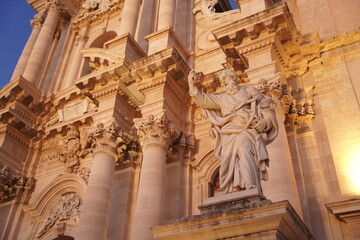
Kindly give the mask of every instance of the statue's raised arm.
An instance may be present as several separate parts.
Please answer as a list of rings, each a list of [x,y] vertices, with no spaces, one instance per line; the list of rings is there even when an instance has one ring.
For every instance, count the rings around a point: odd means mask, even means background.
[[[277,135],[277,122],[274,111],[271,107],[271,100],[260,93],[256,88],[237,85],[237,75],[235,71],[231,69],[225,69],[219,72],[219,79],[221,84],[224,88],[225,92],[221,93],[210,93],[206,94],[202,92],[195,86],[199,75],[193,71],[190,72],[188,77],[189,89],[189,94],[198,105],[205,110],[207,117],[212,124],[211,135],[215,141],[214,154],[220,161],[220,168],[219,172],[220,180],[220,191],[222,190],[226,193],[236,192],[242,190],[257,188],[261,189],[260,184],[260,180],[268,180],[267,169],[269,165],[269,160],[266,147]]]

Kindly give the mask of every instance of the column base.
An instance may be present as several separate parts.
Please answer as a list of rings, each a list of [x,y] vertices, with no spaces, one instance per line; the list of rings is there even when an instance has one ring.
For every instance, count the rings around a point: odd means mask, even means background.
[[[313,240],[314,238],[288,201],[284,201],[272,203],[267,200],[261,200],[262,196],[258,195],[253,197],[260,197],[257,202],[262,204],[252,206],[228,209],[226,206],[220,207],[230,201],[227,201],[218,203],[218,211],[209,212],[180,219],[179,223],[163,226],[156,227],[152,229],[153,235],[155,240],[172,240],[170,239],[185,240],[189,239],[196,240],[241,239],[241,240],[266,239],[281,240],[285,239],[302,240]],[[234,201],[238,201],[243,202],[247,200],[244,197]]]
[[[161,30],[145,36],[145,38],[148,42],[149,46],[148,47],[148,55],[151,55],[155,53],[170,47],[175,47],[183,59],[187,59],[188,55],[184,47],[181,42],[178,38],[176,34],[172,29],[173,28],[166,28],[168,29],[163,29]]]

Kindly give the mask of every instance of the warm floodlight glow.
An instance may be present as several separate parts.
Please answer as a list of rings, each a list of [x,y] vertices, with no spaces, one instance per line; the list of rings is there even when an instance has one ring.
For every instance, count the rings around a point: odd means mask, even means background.
[[[345,161],[346,159],[346,174],[348,179],[348,183],[351,185],[350,188],[354,193],[359,194],[360,194],[360,145],[357,146],[355,145],[349,147],[344,155],[346,156]]]

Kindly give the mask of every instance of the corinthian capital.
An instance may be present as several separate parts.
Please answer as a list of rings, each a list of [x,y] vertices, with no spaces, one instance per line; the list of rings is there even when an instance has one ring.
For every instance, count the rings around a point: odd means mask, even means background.
[[[167,149],[171,143],[179,136],[179,131],[177,131],[173,125],[172,121],[168,120],[164,114],[160,118],[156,118],[152,115],[150,115],[145,119],[139,119],[136,122],[136,126],[140,140],[141,146],[145,146],[148,144],[159,144]]]
[[[47,3],[47,7],[48,11],[60,11],[61,9],[61,5],[59,1],[60,0],[48,0]]]
[[[115,160],[116,160],[123,155],[126,149],[126,145],[129,141],[129,139],[126,135],[125,132],[120,129],[117,125],[115,121],[114,121],[107,126],[106,127],[103,123],[99,122],[93,130],[88,132],[88,142],[93,153],[100,152],[98,151],[106,152],[114,156]]]

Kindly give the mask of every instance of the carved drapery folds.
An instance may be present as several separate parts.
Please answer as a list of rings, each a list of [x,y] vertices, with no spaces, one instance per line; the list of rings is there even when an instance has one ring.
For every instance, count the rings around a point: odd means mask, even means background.
[[[164,114],[160,117],[156,118],[150,114],[145,120],[141,120],[137,121],[135,125],[138,131],[138,135],[140,140],[140,144],[144,147],[149,144],[158,144],[167,149],[180,135],[178,130],[176,130],[171,120],[168,120]]]
[[[23,174],[14,172],[9,170],[8,166],[0,166],[0,202],[2,202],[16,198],[17,201],[21,201],[23,198],[25,196],[33,191],[35,185],[35,181],[34,178],[26,178]]]
[[[90,148],[93,153],[100,151],[106,152],[112,154],[116,160],[123,158],[126,153],[127,145],[130,141],[130,138],[126,135],[124,131],[120,129],[115,121],[113,121],[107,126],[104,125],[104,123],[99,122],[93,130],[88,132],[87,135],[88,141]]]
[[[82,201],[79,196],[74,193],[68,193],[65,193],[53,208],[50,213],[46,216],[44,223],[42,227],[39,231],[37,235],[37,239],[43,235],[53,227],[57,222],[60,223],[64,221],[68,220],[71,218],[77,218],[80,214],[80,207],[82,203]]]

